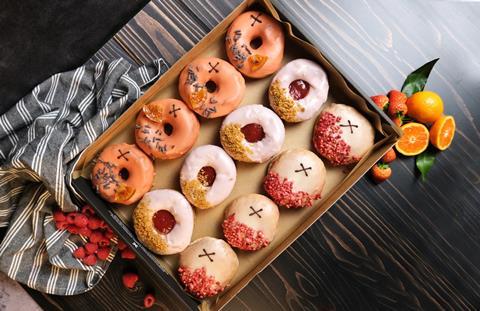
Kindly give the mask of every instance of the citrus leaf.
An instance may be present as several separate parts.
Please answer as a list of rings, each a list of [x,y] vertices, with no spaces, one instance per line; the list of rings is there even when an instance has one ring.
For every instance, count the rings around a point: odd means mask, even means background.
[[[439,59],[439,57],[425,64],[408,75],[405,81],[402,86],[401,91],[408,97],[415,93],[423,90],[427,82],[429,75],[435,64]]]
[[[416,166],[420,172],[421,173],[422,181],[426,181],[426,176],[429,171],[433,165],[435,160],[435,153],[431,152],[432,151],[427,150],[416,157]]]

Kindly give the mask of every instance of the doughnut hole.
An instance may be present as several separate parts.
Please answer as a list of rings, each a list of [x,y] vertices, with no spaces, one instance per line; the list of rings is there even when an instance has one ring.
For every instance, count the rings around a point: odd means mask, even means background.
[[[257,37],[253,38],[250,42],[250,47],[255,50],[261,47],[263,43],[263,41],[261,37]]]
[[[289,86],[289,93],[291,97],[295,100],[299,100],[307,96],[309,92],[310,88],[310,84],[308,82],[301,79],[297,79],[297,80],[292,81]]]
[[[214,81],[210,80],[208,81],[207,81],[205,85],[208,92],[211,93],[215,92],[217,89],[217,85]]]
[[[253,143],[260,141],[265,137],[265,134],[263,128],[260,124],[255,123],[251,123],[246,125],[241,128],[241,132],[244,134],[245,138],[248,142]]]
[[[210,166],[203,166],[199,171],[197,175],[197,178],[203,186],[207,187],[211,187],[213,184],[216,178],[216,172],[214,168]]]
[[[169,123],[165,123],[164,126],[164,133],[168,136],[172,135],[173,131],[173,126]]]
[[[126,168],[122,168],[119,172],[120,177],[124,180],[128,180],[129,176],[129,172]]]
[[[160,210],[156,212],[155,212],[152,218],[153,224],[156,230],[162,234],[167,234],[171,232],[174,227],[176,223],[174,216],[168,211],[166,210]]]

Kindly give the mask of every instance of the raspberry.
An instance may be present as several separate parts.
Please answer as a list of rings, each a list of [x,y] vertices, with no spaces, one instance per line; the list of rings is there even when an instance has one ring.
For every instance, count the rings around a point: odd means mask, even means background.
[[[102,247],[106,247],[110,245],[110,240],[107,238],[102,236],[101,240],[98,243],[99,246]]]
[[[58,210],[56,210],[53,214],[53,218],[55,221],[56,222],[64,222],[66,221],[66,217],[64,213],[62,211]]]
[[[136,285],[139,279],[138,275],[136,273],[130,272],[126,272],[128,273],[124,273],[122,277],[122,282],[125,287],[129,289],[133,289]]]
[[[91,254],[89,255],[84,258],[83,258],[82,262],[86,265],[92,266],[96,264],[97,260],[96,256],[93,254]]]
[[[95,215],[95,212],[93,208],[89,205],[84,205],[86,206],[83,206],[81,211],[82,213],[83,214],[90,218],[91,216]]]
[[[115,236],[115,235],[112,231],[108,231],[108,229],[104,234],[105,237],[110,240],[111,238],[112,240]]]
[[[89,220],[88,224],[88,228],[92,230],[100,229],[102,222],[99,218],[95,217],[91,217]]]
[[[84,228],[79,228],[78,233],[79,234],[88,238],[89,238],[92,232],[88,227],[82,227]]]
[[[67,229],[68,225],[66,221],[64,222],[55,222],[56,229],[59,230],[63,230]]]
[[[100,227],[101,229],[105,229],[105,231],[108,227],[109,228],[108,224],[104,222],[106,221],[102,220],[100,222]]]
[[[99,231],[93,231],[90,236],[89,241],[92,243],[98,244],[101,240],[103,237],[102,233]]]
[[[87,227],[88,223],[88,219],[87,216],[83,215],[84,214],[79,214],[77,213],[74,218],[74,223],[77,227],[82,228]]]
[[[71,213],[66,214],[66,222],[69,224],[74,224],[75,214],[76,214],[75,212],[71,212]]]
[[[110,249],[111,248],[106,247],[98,249],[97,254],[98,259],[102,260],[106,260],[108,257],[110,253]]]
[[[144,298],[144,307],[147,308],[151,308],[154,304],[156,300],[154,295],[149,293]]]
[[[85,258],[86,254],[84,247],[80,247],[76,249],[73,253],[73,257],[78,258],[76,259],[81,259]]]
[[[130,260],[134,260],[136,258],[136,254],[129,248],[128,247],[122,250],[121,251],[121,258],[123,259]]]
[[[66,229],[68,229],[66,230],[72,234],[78,234],[79,232],[79,228],[74,225],[70,224],[69,224]]]
[[[128,246],[125,242],[119,239],[117,243],[118,249],[122,251],[123,250],[127,248]]]
[[[98,245],[96,244],[91,243],[87,243],[86,245],[85,243],[85,249],[88,254],[93,254],[97,251],[98,247]]]
[[[252,123],[246,125],[241,128],[241,132],[244,134],[245,138],[248,142],[253,143],[260,141],[265,137],[265,134],[263,128],[260,124]]]

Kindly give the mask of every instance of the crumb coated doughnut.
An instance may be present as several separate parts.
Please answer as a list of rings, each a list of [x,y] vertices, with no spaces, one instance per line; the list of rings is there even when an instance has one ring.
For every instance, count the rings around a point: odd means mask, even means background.
[[[229,28],[225,39],[227,56],[230,62],[241,72],[245,75],[252,78],[261,78],[271,74],[280,68],[283,57],[285,41],[283,30],[281,24],[269,15],[256,11],[247,11],[238,16],[232,23]]]
[[[204,145],[195,148],[188,154],[181,169],[180,176],[180,183],[182,191],[191,204],[201,209],[205,209],[213,207],[224,201],[230,194],[235,184],[236,178],[236,168],[234,162],[222,148],[212,145]]]
[[[333,104],[322,112],[318,118],[314,127],[313,136],[313,143],[315,148],[320,155],[328,160],[333,166],[344,165],[357,163],[374,145],[374,128],[368,120],[353,107],[342,104]]]
[[[164,160],[178,158],[187,152],[194,144],[199,134],[200,125],[195,115],[182,101],[174,99],[162,99],[151,102],[145,105],[142,110],[137,116],[135,128],[135,136],[137,145],[147,154],[155,158]]]
[[[183,100],[198,114],[206,118],[214,118],[223,116],[227,114],[237,107],[243,99],[245,92],[245,81],[242,75],[229,63],[221,59],[214,57],[206,57],[204,58],[198,58],[184,68],[179,77],[179,93]]]
[[[223,240],[210,237],[203,237],[191,243],[180,255],[178,272],[180,280],[184,285],[187,291],[196,297],[201,299],[217,295],[228,286],[238,270],[239,262],[237,256],[230,246]]]
[[[300,122],[312,118],[320,109],[327,99],[328,95],[329,85],[327,76],[324,70],[317,63],[307,59],[296,59],[283,66],[272,80],[269,90],[269,97],[270,105],[281,118],[288,122]]]
[[[154,169],[153,164],[150,158],[138,148],[134,145],[130,145],[125,143],[111,145],[105,148],[98,157],[91,173],[91,180],[94,188],[101,197],[109,202],[127,205],[131,204],[139,200],[145,193],[151,189],[154,176]]]
[[[156,254],[164,255],[175,254],[181,252],[187,247],[191,240],[194,224],[194,213],[192,208],[186,199],[178,191],[167,189],[161,189],[146,193],[133,212],[133,223],[136,234],[141,243]]]
[[[274,202],[281,206],[289,208],[311,207],[315,200],[321,199],[321,194],[325,184],[326,170],[323,161],[314,153],[308,150],[300,149],[292,149],[283,152],[270,163],[268,171],[264,181],[264,189]]]
[[[226,117],[223,122],[220,131],[220,135],[221,143],[226,152],[236,160],[246,162],[262,163],[268,160],[280,152],[285,138],[285,128],[280,118],[271,110],[261,105],[246,105],[235,110]]]
[[[262,248],[268,246],[273,239],[276,231],[279,217],[279,211],[277,206],[271,199],[259,194],[248,194],[239,197],[233,201],[225,211],[225,219],[222,224],[224,235],[228,243],[232,246],[243,250],[254,251]]]

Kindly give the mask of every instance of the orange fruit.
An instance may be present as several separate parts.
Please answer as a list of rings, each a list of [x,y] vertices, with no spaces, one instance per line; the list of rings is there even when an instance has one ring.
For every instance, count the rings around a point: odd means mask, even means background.
[[[430,141],[438,150],[443,150],[447,149],[450,145],[453,139],[456,127],[455,122],[453,116],[443,116],[437,120],[433,125],[430,130]]]
[[[407,103],[408,110],[407,115],[421,123],[433,123],[443,115],[443,108],[444,110],[443,102],[441,98],[437,93],[430,91],[422,91],[415,93],[407,99]]]
[[[403,136],[398,140],[395,146],[398,152],[406,156],[412,156],[417,155],[421,153],[428,147],[429,141],[429,132],[425,125],[414,122],[404,124],[401,128],[403,132]]]

